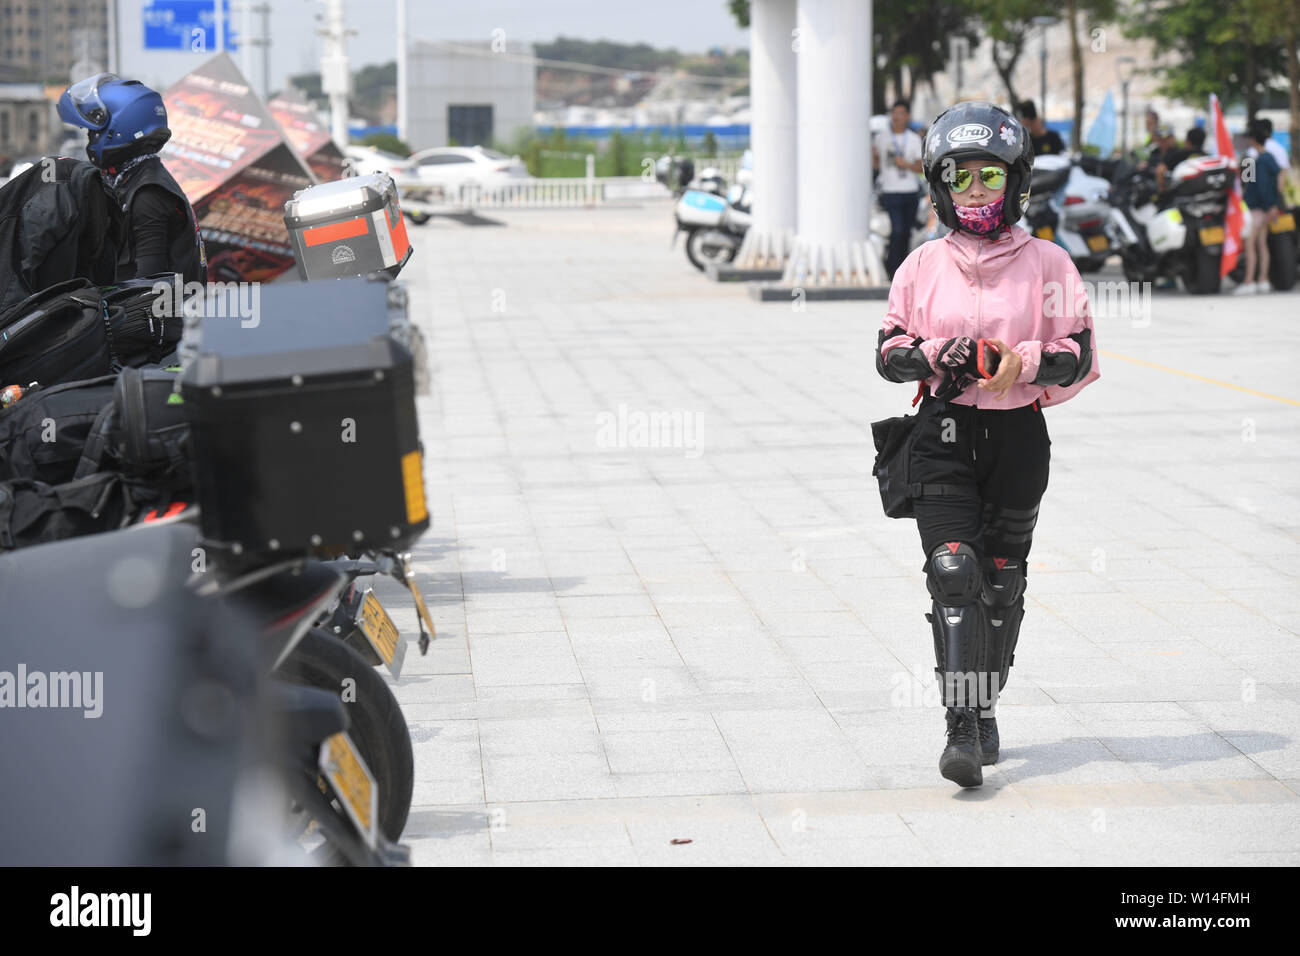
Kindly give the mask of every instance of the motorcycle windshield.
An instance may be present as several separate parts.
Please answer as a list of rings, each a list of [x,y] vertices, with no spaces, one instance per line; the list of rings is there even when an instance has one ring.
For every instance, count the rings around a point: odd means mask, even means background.
[[[100,95],[100,89],[105,85],[120,79],[117,75],[105,72],[86,78],[69,87],[64,95],[83,122],[77,124],[96,130],[104,129],[109,119],[109,110]],[[64,116],[70,122],[77,122],[73,117]]]

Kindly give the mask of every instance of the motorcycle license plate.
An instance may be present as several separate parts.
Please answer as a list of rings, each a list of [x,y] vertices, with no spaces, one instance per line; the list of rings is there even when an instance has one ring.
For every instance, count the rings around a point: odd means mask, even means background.
[[[405,570],[406,583],[411,593],[419,615],[424,625],[427,635],[431,639],[436,637],[435,628],[423,596],[415,580],[414,571],[408,566]]]
[[[1097,234],[1086,237],[1086,243],[1090,250],[1094,252],[1098,252],[1103,251],[1109,248],[1109,239],[1103,234]]]
[[[1035,230],[1035,237],[1049,241],[1053,241],[1055,236],[1054,229],[1049,226],[1042,226]]]
[[[1199,231],[1200,242],[1203,246],[1220,245],[1224,243],[1225,237],[1225,232],[1224,227],[1220,226],[1203,227]]]
[[[366,639],[379,657],[388,668],[395,679],[399,677],[407,645],[401,638],[400,633],[372,590],[367,589],[360,610],[358,623]]]
[[[322,775],[332,792],[372,849],[377,845],[377,822],[378,788],[375,778],[346,732],[340,732],[322,743],[318,765]]]
[[[1286,213],[1281,215],[1270,224],[1269,231],[1272,233],[1278,233],[1294,231],[1296,227],[1294,214],[1290,213]]]

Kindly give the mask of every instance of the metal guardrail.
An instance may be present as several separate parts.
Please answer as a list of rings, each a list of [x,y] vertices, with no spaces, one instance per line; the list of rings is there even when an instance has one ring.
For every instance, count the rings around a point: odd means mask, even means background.
[[[672,195],[662,184],[633,177],[523,178],[487,184],[469,183],[447,190],[417,182],[397,182],[402,198],[403,207],[414,211],[441,212],[457,212],[481,209],[578,208],[600,206],[613,202],[668,198]]]

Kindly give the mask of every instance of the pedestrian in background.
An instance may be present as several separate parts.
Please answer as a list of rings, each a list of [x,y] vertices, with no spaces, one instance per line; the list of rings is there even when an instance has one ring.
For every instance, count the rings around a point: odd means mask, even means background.
[[[1029,131],[1035,156],[1050,155],[1059,155],[1065,152],[1064,142],[1057,132],[1046,127],[1045,122],[1038,114],[1035,104],[1032,100],[1025,100],[1019,106],[1018,111],[1021,121]]]
[[[1280,167],[1270,151],[1265,146],[1269,134],[1262,120],[1255,119],[1248,125],[1248,133],[1253,145],[1251,153],[1244,159],[1242,174],[1243,198],[1250,217],[1250,230],[1244,241],[1245,261],[1243,282],[1233,294],[1250,294],[1272,292],[1268,279],[1270,263],[1268,243],[1270,223],[1278,217],[1281,198],[1279,181]]]
[[[920,195],[922,164],[922,140],[910,127],[910,108],[904,100],[897,100],[891,109],[889,130],[877,134],[872,166],[879,172],[879,188],[881,205],[889,216],[891,228],[885,269],[891,278],[908,253]]]

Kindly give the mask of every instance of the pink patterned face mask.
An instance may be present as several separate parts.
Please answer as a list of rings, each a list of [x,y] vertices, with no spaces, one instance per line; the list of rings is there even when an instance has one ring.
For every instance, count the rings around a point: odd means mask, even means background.
[[[970,231],[981,236],[989,234],[1002,225],[1002,215],[1004,196],[1000,196],[995,201],[981,206],[971,207],[954,204],[954,210],[961,225]]]

